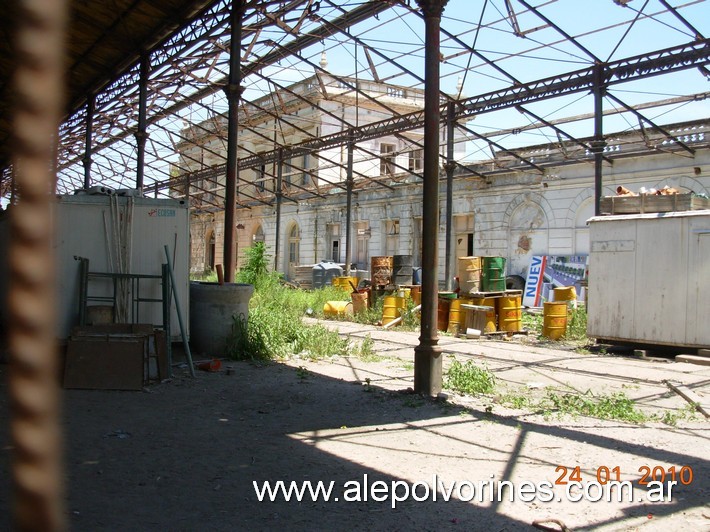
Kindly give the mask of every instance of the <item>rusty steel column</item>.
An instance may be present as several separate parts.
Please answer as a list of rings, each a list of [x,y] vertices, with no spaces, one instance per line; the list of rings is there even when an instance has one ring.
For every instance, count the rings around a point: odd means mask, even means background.
[[[56,183],[55,144],[64,101],[64,44],[67,7],[65,2],[56,0],[19,1],[17,35],[15,46],[17,66],[14,76],[13,168],[19,198],[10,213],[10,250],[9,336],[10,364],[8,370],[11,413],[13,504],[14,529],[19,530],[62,530],[65,526],[64,519],[59,418],[58,351],[55,338],[56,332],[55,290],[51,203]]]
[[[276,217],[275,240],[274,263],[274,271],[278,271],[280,241],[281,219],[281,214],[283,195],[283,149],[280,148],[277,163],[277,175],[275,197],[276,195]]]
[[[415,393],[433,396],[441,392],[442,380],[442,350],[438,343],[437,321],[438,299],[438,273],[437,256],[438,252],[439,160],[439,135],[440,113],[439,88],[440,60],[440,26],[441,16],[448,0],[416,0],[424,15],[425,25],[425,88],[423,186],[422,277],[422,298],[420,343],[415,349],[414,388]]]
[[[590,144],[591,150],[594,155],[595,181],[594,179],[595,187],[594,193],[595,203],[595,216],[600,216],[601,207],[600,209],[603,184],[603,153],[606,143],[603,134],[603,97],[605,92],[605,88],[603,84],[603,75],[604,71],[602,65],[596,65],[594,72],[594,86],[593,90],[594,100],[594,139]]]
[[[87,109],[85,135],[85,153],[82,161],[84,168],[84,189],[88,189],[91,184],[91,176],[93,133],[93,118],[95,110],[95,97],[92,93],[87,99]]]
[[[454,103],[450,102],[447,107],[447,160],[445,168],[447,177],[446,202],[446,235],[445,258],[445,282],[446,290],[453,291],[453,279],[454,273],[453,268],[456,263],[453,259],[454,250],[453,245],[454,236],[453,231],[453,175],[455,167],[454,156],[454,111],[455,113]]]
[[[224,89],[228,100],[228,125],[226,177],[223,257],[225,281],[234,283],[236,263],[236,229],[235,225],[238,171],[237,159],[238,131],[238,118],[239,100],[242,90],[241,85],[241,71],[240,64],[241,52],[242,18],[244,10],[244,0],[233,0],[230,18],[231,29],[229,81]]]
[[[136,186],[136,189],[141,190],[143,186],[145,162],[145,147],[148,136],[147,131],[147,89],[150,66],[150,57],[148,53],[144,52],[141,56],[139,88],[138,128],[135,134],[137,145]]]
[[[350,276],[350,266],[352,259],[352,248],[351,244],[352,232],[352,197],[354,181],[353,180],[353,161],[354,137],[351,132],[349,143],[348,141],[347,164],[346,187],[346,257],[345,255],[346,268],[345,275]]]

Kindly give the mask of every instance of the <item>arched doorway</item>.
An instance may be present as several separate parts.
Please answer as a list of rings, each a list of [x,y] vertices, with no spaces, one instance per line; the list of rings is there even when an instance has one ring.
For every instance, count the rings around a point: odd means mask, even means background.
[[[213,270],[215,269],[216,255],[216,251],[215,234],[213,230],[208,233],[206,240],[206,255],[205,259],[206,269]]]

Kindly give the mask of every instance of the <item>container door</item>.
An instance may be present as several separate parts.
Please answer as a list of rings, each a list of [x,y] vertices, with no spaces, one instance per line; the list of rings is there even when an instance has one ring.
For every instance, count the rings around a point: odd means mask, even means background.
[[[710,329],[708,325],[710,321],[710,216],[707,217],[690,217],[688,229],[689,234],[688,239],[687,289],[686,296],[687,306],[686,329],[686,344],[710,348]]]

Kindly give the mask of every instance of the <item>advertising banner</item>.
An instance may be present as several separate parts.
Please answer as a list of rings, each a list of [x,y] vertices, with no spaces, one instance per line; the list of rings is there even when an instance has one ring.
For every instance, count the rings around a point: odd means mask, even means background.
[[[588,274],[588,255],[579,255],[575,256],[532,256],[523,295],[523,305],[529,307],[541,307],[544,301],[551,301],[553,288],[574,286],[578,297],[582,300],[584,287]]]

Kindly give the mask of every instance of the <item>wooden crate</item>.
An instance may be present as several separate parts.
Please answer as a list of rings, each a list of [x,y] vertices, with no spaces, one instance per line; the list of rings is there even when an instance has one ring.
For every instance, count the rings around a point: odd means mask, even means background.
[[[710,209],[710,199],[698,196],[691,193],[684,194],[664,195],[654,195],[644,194],[637,196],[610,196],[602,197],[600,207],[601,214],[607,215],[670,212]]]

